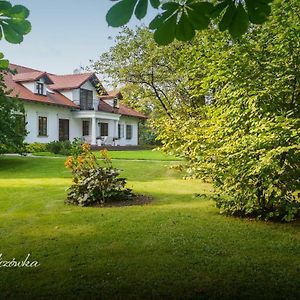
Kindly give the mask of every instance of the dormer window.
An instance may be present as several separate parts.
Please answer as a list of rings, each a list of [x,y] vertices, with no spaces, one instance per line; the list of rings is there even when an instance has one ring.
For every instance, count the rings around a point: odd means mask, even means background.
[[[38,82],[37,82],[36,86],[36,90],[37,94],[42,95],[44,95],[44,83]]]
[[[114,98],[113,101],[113,107],[115,108],[119,108],[119,99],[118,98]]]

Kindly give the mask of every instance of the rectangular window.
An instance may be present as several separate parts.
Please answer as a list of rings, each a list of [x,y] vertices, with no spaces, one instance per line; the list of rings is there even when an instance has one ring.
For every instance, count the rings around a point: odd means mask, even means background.
[[[122,125],[118,124],[118,139],[122,138],[121,137],[121,126]]]
[[[64,141],[69,140],[69,120],[67,119],[59,119],[59,141]]]
[[[126,125],[126,139],[128,140],[132,139],[132,125]]]
[[[44,84],[39,82],[38,81],[36,86],[37,94],[42,95],[44,95]]]
[[[84,121],[86,120],[82,121],[82,135],[84,136],[88,136],[89,134],[89,121]]]
[[[39,116],[38,119],[38,135],[41,136],[47,136],[47,117],[43,117]]]
[[[100,135],[103,136],[108,136],[108,123],[100,123]]]
[[[15,132],[18,134],[26,134],[26,119],[25,114],[16,114],[15,116],[16,120],[15,127]]]
[[[80,89],[80,109],[83,110],[93,110],[93,91],[84,89]]]
[[[124,138],[124,125],[122,124],[118,124],[118,139]]]

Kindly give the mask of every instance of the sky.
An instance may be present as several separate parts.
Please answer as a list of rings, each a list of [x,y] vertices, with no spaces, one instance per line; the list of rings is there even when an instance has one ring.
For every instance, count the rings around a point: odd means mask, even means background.
[[[4,40],[0,40],[0,49],[10,61],[10,62],[57,74],[67,74],[72,73],[76,68],[89,65],[89,60],[94,60],[98,58],[101,53],[108,51],[110,47],[115,43],[113,39],[118,33],[121,28],[113,28],[108,26],[105,19],[105,15],[114,2],[107,0],[11,0],[11,4],[21,4],[27,7],[30,11],[29,21],[32,23],[32,31],[24,37],[24,41],[18,45],[9,44]],[[155,14],[155,10],[151,10],[143,22],[144,24],[148,24]],[[132,28],[142,23],[133,17],[128,25]]]

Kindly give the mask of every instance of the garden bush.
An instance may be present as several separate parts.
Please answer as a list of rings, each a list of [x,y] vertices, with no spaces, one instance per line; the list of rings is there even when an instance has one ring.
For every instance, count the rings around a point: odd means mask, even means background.
[[[28,153],[43,152],[47,151],[47,144],[43,143],[39,143],[35,142],[36,143],[25,144],[25,152]]]
[[[101,155],[104,166],[101,166],[97,160],[96,156],[91,152],[88,144],[84,144],[82,145],[77,145],[77,149],[73,149],[73,155],[66,160],[65,166],[72,170],[73,179],[73,183],[69,189],[66,203],[82,206],[90,206],[96,204],[103,204],[110,201],[117,200],[128,200],[133,197],[132,189],[125,188],[127,179],[119,177],[120,171],[112,166],[111,160],[108,155],[107,150],[102,150]]]
[[[69,155],[71,154],[72,144],[70,141],[54,141],[47,144],[47,150],[50,152],[55,153],[53,154]]]

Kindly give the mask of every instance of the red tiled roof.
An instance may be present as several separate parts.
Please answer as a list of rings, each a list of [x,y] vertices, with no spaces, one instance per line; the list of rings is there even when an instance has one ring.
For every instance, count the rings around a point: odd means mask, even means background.
[[[146,118],[148,117],[143,114],[122,104],[119,105],[119,108],[114,108],[104,101],[100,100],[99,103],[99,110],[102,111],[112,113],[114,113],[126,116],[134,117],[142,119],[148,119]]]
[[[35,81],[46,75],[46,72],[42,72],[37,71],[33,72],[29,72],[17,74],[13,76],[13,80],[17,82]]]
[[[9,67],[10,67],[10,69],[19,71],[18,72],[18,73],[39,72],[44,72],[36,69],[31,68],[18,65],[14,64],[11,63]]]
[[[108,90],[107,95],[101,95],[100,98],[104,100],[107,99],[113,99],[117,97],[119,99],[123,99],[123,97],[121,93],[122,92],[116,91],[109,91]]]
[[[54,84],[50,86],[52,90],[61,90],[74,89],[78,88],[87,81],[94,76],[94,73],[84,73],[80,74],[60,75],[49,75],[50,79],[54,82]]]
[[[122,115],[129,116],[131,116],[136,117],[142,119],[147,119],[148,117],[141,113],[135,110],[124,105],[120,104],[120,106],[118,110],[118,113]]]
[[[10,64],[10,69],[14,70],[18,73],[14,75],[10,73],[4,75],[4,80],[8,90],[11,90],[11,97],[17,97],[23,100],[56,105],[74,108],[80,108],[65,96],[58,92],[58,90],[73,89],[78,88],[88,80],[92,80],[101,85],[94,73],[90,73],[66,75],[56,75],[30,68],[13,64]],[[108,95],[100,96],[99,103],[99,110],[106,112],[119,114],[143,119],[147,118],[146,116],[124,105],[120,104],[119,108],[114,108],[101,99],[112,99],[117,96],[120,98],[122,97],[121,93],[117,91],[108,92]],[[52,91],[45,96],[41,95],[35,94],[18,82],[35,81],[43,76],[47,76],[54,83],[46,86]]]
[[[19,83],[14,80],[14,75],[10,73],[4,75],[4,81],[8,90],[12,90],[10,94],[12,97],[17,97],[24,100],[42,103],[58,105],[63,106],[78,108],[73,102],[61,94],[57,92],[49,93],[45,96],[32,93],[32,92]],[[19,73],[17,74],[37,72],[44,73],[39,71],[21,66],[10,64],[10,68],[17,71]]]

